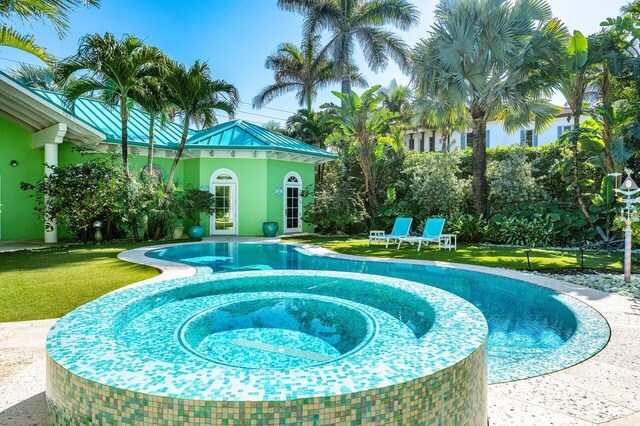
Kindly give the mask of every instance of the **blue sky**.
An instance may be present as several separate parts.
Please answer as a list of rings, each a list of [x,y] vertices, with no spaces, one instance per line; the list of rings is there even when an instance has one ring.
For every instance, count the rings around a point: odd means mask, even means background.
[[[80,37],[88,33],[109,31],[119,36],[126,33],[133,34],[158,47],[174,59],[189,64],[198,59],[209,61],[214,77],[227,80],[238,88],[242,99],[237,117],[261,123],[274,119],[285,119],[299,107],[292,95],[280,98],[258,111],[251,109],[251,100],[260,89],[272,81],[272,73],[264,68],[264,59],[282,42],[300,42],[302,17],[296,14],[279,10],[274,0],[102,0],[101,9],[80,9],[72,14],[70,31],[64,39],[59,39],[51,27],[37,22],[28,27],[14,26],[37,37],[38,42],[58,57],[68,56],[75,52]],[[565,22],[570,30],[578,29],[587,35],[596,31],[604,17],[616,16],[627,0],[548,0],[555,15]],[[402,34],[408,45],[414,45],[421,37],[425,37],[432,21],[435,0],[413,0],[422,13],[419,27]],[[361,56],[357,60],[369,83],[386,85],[394,78],[403,83],[409,81],[393,64],[383,72],[376,74],[368,70]],[[15,65],[15,60],[36,64],[40,62],[33,57],[9,48],[1,48],[0,53],[0,67],[5,70]],[[316,107],[324,102],[333,100],[333,95],[326,89],[315,102]],[[553,101],[563,102],[560,96]]]

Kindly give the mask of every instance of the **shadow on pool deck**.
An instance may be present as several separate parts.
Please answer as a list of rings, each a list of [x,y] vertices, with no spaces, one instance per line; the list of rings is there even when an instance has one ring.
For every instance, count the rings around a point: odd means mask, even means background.
[[[41,392],[34,395],[0,412],[0,425],[23,426],[46,425],[46,401],[45,392]]]

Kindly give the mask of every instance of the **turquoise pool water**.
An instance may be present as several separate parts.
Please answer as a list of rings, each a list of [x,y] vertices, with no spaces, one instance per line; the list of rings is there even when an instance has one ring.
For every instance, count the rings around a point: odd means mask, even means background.
[[[445,290],[471,302],[483,313],[489,325],[488,348],[489,381],[494,383],[530,377],[567,367],[588,358],[604,347],[609,337],[609,329],[605,321],[595,310],[576,300],[544,287],[521,281],[503,277],[458,269],[410,264],[369,261],[357,261],[313,255],[293,245],[280,244],[232,243],[207,243],[201,244],[173,246],[148,252],[146,256],[196,266],[201,274],[262,270],[306,270],[351,272],[387,276],[425,284]],[[333,296],[374,307],[400,320],[419,338],[425,334],[433,320],[433,312],[414,309],[418,301],[410,294],[393,297],[380,294],[368,287],[346,286],[336,293],[333,287],[328,295],[322,286],[307,286],[301,281],[298,291]],[[204,341],[204,346],[214,343]]]

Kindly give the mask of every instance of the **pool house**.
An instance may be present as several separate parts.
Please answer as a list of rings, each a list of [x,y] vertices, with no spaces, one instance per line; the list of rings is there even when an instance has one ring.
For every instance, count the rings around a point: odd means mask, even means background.
[[[315,166],[335,159],[334,154],[243,120],[235,120],[206,129],[190,131],[184,153],[176,171],[175,182],[182,187],[193,187],[210,190],[216,197],[216,213],[202,223],[207,235],[261,235],[263,222],[278,222],[280,234],[313,231],[312,225],[303,222],[302,214],[311,197],[303,197],[302,190],[314,184]],[[62,227],[45,230],[43,219],[33,214],[34,201],[20,187],[21,182],[35,183],[51,171],[47,166],[63,166],[82,162],[91,156],[81,155],[78,149],[96,155],[120,152],[121,130],[119,112],[95,99],[81,98],[76,102],[73,110],[68,107],[60,93],[27,88],[4,73],[0,73],[0,240],[33,239],[54,242],[67,234]],[[131,173],[141,173],[147,164],[149,116],[138,108],[130,112],[128,135]],[[154,168],[161,176],[168,173],[181,137],[181,126],[171,122],[157,127],[154,148],[155,155]]]

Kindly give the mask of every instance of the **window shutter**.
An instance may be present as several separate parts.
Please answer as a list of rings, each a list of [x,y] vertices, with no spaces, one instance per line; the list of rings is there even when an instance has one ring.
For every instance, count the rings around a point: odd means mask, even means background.
[[[563,131],[564,127],[562,126],[558,126],[557,129],[557,135],[558,139],[560,139],[563,133]]]
[[[486,147],[489,148],[490,148],[490,131],[488,128],[486,131]]]
[[[461,148],[462,150],[466,149],[466,133],[462,132],[461,135]]]
[[[520,145],[523,146],[525,145],[525,130],[521,130],[520,133]]]
[[[534,147],[538,147],[538,134],[534,134],[533,141],[533,145]]]

